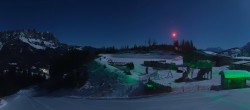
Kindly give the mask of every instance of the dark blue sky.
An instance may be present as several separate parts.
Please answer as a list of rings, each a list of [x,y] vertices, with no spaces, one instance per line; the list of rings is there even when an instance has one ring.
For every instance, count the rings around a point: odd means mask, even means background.
[[[142,44],[149,39],[154,39],[160,43],[166,42],[168,43],[172,42],[170,38],[171,32],[176,31],[178,39],[194,40],[193,41],[197,48],[216,47],[228,48],[242,46],[250,41],[250,0],[87,0],[89,1],[80,0],[0,0],[0,30],[5,30],[24,29],[35,28],[41,31],[49,31],[55,34],[60,41],[70,44],[96,46],[94,47],[110,46],[114,45],[119,47],[125,45]]]

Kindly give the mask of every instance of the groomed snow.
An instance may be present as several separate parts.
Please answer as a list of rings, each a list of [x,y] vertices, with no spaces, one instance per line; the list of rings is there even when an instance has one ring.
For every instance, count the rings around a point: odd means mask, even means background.
[[[141,97],[127,100],[125,99],[114,99],[104,100],[106,99],[98,100],[88,99],[83,97],[79,97],[71,94],[63,96],[32,96],[29,90],[25,90],[16,94],[5,98],[5,100],[9,103],[2,108],[0,110],[250,110],[249,101],[250,93],[250,89],[236,89],[234,90],[210,91],[189,92],[185,93],[178,93],[162,94],[157,96],[151,97]]]

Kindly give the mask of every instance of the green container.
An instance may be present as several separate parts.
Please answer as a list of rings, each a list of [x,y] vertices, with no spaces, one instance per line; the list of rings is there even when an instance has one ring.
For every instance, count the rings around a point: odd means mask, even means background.
[[[242,88],[246,87],[246,79],[250,78],[250,73],[248,71],[242,70],[224,70],[221,74],[220,72],[221,76],[221,84],[224,90],[225,89],[231,89]]]

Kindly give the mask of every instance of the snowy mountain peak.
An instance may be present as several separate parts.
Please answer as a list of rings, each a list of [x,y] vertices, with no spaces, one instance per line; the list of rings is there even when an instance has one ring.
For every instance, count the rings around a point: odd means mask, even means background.
[[[32,47],[36,49],[43,49],[49,48],[54,49],[60,46],[61,44],[55,37],[52,33],[46,32],[39,32],[35,30],[20,30],[16,31],[10,31],[0,32],[0,42],[2,42],[2,45],[12,43],[10,42],[14,42],[18,40],[24,43],[28,44]]]

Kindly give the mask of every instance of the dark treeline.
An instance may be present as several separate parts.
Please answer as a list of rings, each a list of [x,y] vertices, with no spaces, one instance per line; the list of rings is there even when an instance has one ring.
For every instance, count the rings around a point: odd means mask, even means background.
[[[31,70],[32,67],[21,68],[21,66],[17,67],[17,65],[13,65],[5,72],[0,73],[0,97],[1,97],[12,94],[16,92],[20,89],[34,85],[36,85],[43,89],[47,89],[48,91],[52,91],[57,90],[63,88],[73,88],[81,86],[88,80],[88,72],[87,74],[88,65],[95,57],[96,59],[97,54],[95,50],[89,49],[91,50],[82,50],[84,51],[72,50],[67,52],[62,55],[61,54],[56,56],[51,60],[49,61],[49,65],[50,77],[46,79],[45,74],[39,73],[33,73]]]
[[[140,45],[128,46],[128,45],[118,49],[113,46],[111,47],[99,49],[101,50],[100,53],[121,53],[132,52],[141,53],[145,53],[153,51],[157,51],[157,50],[161,51],[165,51],[167,52],[171,51],[179,54],[183,56],[183,59],[184,63],[192,63],[197,61],[198,60],[210,60],[216,62],[216,65],[220,65],[224,64],[224,62],[217,60],[222,58],[221,57],[215,56],[214,57],[205,55],[198,51],[197,50],[192,41],[193,40],[184,40],[180,41],[176,40],[172,43],[174,44],[167,45],[169,44],[159,44],[155,41],[149,40],[146,43],[146,45]]]
[[[35,85],[45,81],[46,79],[44,73],[43,75],[39,74],[32,74],[30,70],[27,69],[19,71],[16,71],[16,68],[12,67],[8,72],[0,74],[0,97],[3,96],[9,95],[14,93],[18,91],[19,89],[27,87],[31,85]]]
[[[83,85],[88,79],[88,75],[87,71],[88,69],[88,65],[95,57],[96,59],[97,54],[87,51],[79,51],[75,50],[69,52],[64,55],[60,56],[56,58],[51,61],[50,72],[50,79],[45,82],[42,86],[50,91],[56,90],[62,88],[70,88],[79,87]]]
[[[140,45],[134,44],[134,46],[131,46],[127,45],[120,48],[116,48],[115,46],[109,47],[104,47],[100,49],[99,50],[100,53],[111,53],[128,52],[134,51],[139,52],[148,52],[156,50],[163,51],[173,51],[181,53],[191,52],[190,51],[196,50],[196,48],[193,44],[192,40],[182,40],[181,42],[177,40],[172,43],[174,44],[159,44],[154,40],[148,40],[145,45]]]
[[[189,52],[195,50],[196,50],[196,48],[193,44],[192,40],[188,41],[190,40],[184,41],[186,40],[182,40],[182,41],[179,46],[179,47],[181,50],[181,52],[186,53],[184,52]],[[178,42],[178,41],[177,40],[177,42]]]

